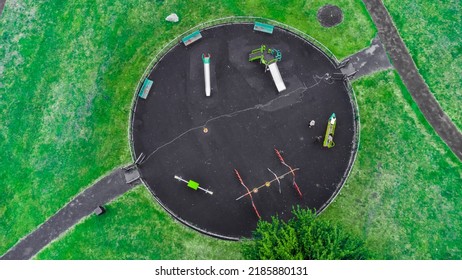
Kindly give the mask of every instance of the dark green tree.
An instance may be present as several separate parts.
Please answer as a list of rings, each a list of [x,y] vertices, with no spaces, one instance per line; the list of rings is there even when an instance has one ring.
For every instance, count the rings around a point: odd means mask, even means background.
[[[293,210],[294,217],[287,222],[282,221],[279,217],[273,217],[271,222],[261,221],[259,222],[256,230],[253,234],[253,240],[246,241],[243,245],[243,251],[244,257],[248,259],[297,260],[305,259],[312,260],[332,260],[355,259],[367,259],[368,254],[364,246],[364,241],[344,231],[341,227],[326,220],[317,218],[314,212],[298,208]]]

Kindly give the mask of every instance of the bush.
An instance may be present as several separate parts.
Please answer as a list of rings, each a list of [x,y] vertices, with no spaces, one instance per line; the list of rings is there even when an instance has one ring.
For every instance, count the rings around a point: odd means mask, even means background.
[[[368,254],[364,247],[364,241],[356,237],[351,235],[338,226],[327,221],[317,218],[314,212],[298,208],[293,210],[294,217],[287,222],[282,221],[279,217],[273,217],[271,222],[261,221],[259,222],[256,230],[253,234],[254,240],[244,241],[243,248],[243,254],[245,258],[250,259],[275,260],[324,260],[367,259]]]

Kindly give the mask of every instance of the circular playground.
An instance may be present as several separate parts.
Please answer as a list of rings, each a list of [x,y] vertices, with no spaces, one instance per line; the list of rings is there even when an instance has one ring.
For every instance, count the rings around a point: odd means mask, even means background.
[[[250,237],[259,220],[268,220],[275,215],[287,220],[292,217],[291,210],[296,205],[322,211],[338,194],[350,171],[357,149],[357,118],[356,107],[346,80],[339,76],[336,63],[312,43],[285,29],[261,23],[218,25],[191,33],[174,46],[155,64],[142,84],[134,103],[131,124],[132,151],[143,181],[160,204],[179,221],[199,231],[217,237],[236,240]]]

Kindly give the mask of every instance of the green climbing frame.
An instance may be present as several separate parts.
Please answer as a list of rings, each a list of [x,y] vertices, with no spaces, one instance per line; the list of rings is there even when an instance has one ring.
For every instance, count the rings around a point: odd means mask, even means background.
[[[279,50],[275,49],[270,49],[268,50],[272,52],[271,53],[275,58],[278,62],[282,60],[282,54]]]
[[[265,45],[261,45],[260,48],[252,50],[249,54],[249,62],[256,61],[258,60],[260,63],[266,65],[264,66],[268,66],[271,64],[282,60],[282,55],[280,51],[276,49],[267,48],[267,46]]]

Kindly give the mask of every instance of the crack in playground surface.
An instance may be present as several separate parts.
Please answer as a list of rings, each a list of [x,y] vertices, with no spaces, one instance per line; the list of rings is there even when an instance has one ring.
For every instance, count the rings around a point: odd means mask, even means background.
[[[173,143],[187,134],[191,132],[196,130],[203,129],[211,122],[224,118],[231,118],[240,114],[246,112],[254,110],[260,110],[268,112],[273,112],[294,104],[302,102],[302,100],[305,95],[306,91],[319,85],[323,81],[329,84],[332,84],[327,81],[328,73],[320,77],[316,75],[312,77],[315,81],[315,83],[308,87],[303,82],[303,87],[300,87],[288,93],[279,95],[279,96],[263,104],[257,104],[251,107],[220,115],[209,119],[201,125],[196,126],[185,131],[180,134],[176,137],[169,141],[159,146],[146,157],[143,163],[147,162],[152,156],[160,150]]]

